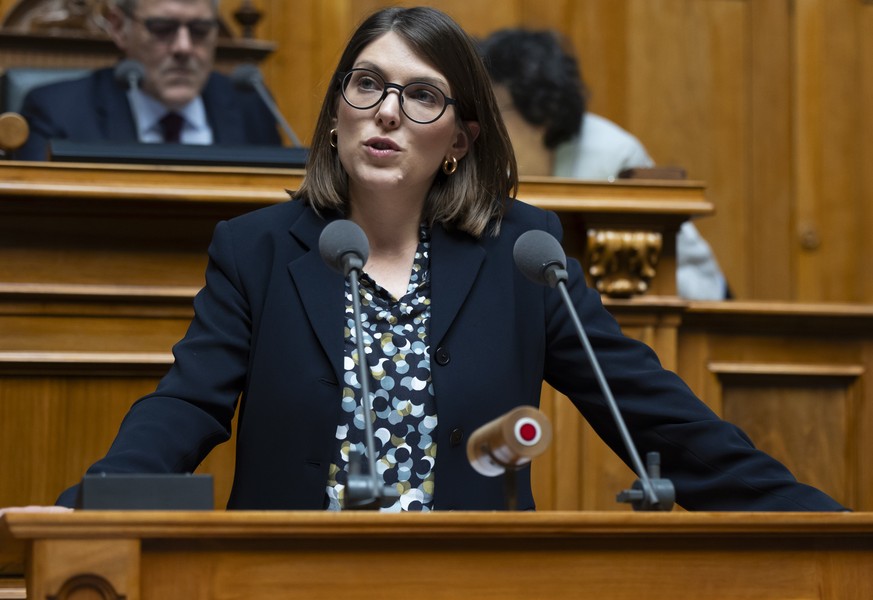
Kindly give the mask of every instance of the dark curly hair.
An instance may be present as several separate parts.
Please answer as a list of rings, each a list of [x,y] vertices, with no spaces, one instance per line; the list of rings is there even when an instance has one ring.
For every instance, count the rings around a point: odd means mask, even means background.
[[[555,32],[546,30],[502,29],[479,41],[478,47],[493,83],[505,85],[509,91],[516,109],[531,124],[545,126],[544,141],[546,148],[552,149],[578,134],[587,105],[589,92],[583,80],[578,63],[565,40]]]

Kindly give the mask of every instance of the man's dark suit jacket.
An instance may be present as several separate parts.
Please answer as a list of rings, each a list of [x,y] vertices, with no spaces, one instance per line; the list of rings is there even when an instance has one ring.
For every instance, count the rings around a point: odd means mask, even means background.
[[[210,246],[205,288],[195,298],[195,316],[185,337],[174,347],[175,363],[156,391],[133,405],[107,455],[88,472],[191,472],[217,443],[227,440],[240,393],[236,469],[229,509],[322,509],[325,505],[325,488],[335,444],[343,381],[344,279],[325,265],[318,251],[319,236],[326,224],[304,201],[294,200],[219,223]],[[432,313],[429,328],[432,380],[438,415],[434,502],[436,509],[497,510],[505,508],[502,478],[481,477],[469,464],[465,447],[470,433],[520,404],[538,405],[542,380],[569,396],[588,421],[626,463],[629,459],[558,291],[530,282],[515,268],[512,246],[522,232],[532,229],[546,230],[561,239],[558,216],[516,201],[509,205],[499,236],[472,237],[433,226],[430,255]],[[674,373],[664,370],[650,348],[623,335],[596,292],[586,286],[579,263],[571,260],[568,269],[571,295],[640,452],[660,451],[663,476],[673,480],[678,504],[690,509],[727,510],[842,510],[840,505],[821,492],[798,482],[781,464],[756,449],[739,429],[717,418]],[[534,508],[527,468],[518,475],[518,508]],[[75,487],[62,495],[58,503],[72,505]]]
[[[114,80],[113,69],[104,67],[83,78],[55,83],[35,88],[26,96],[21,111],[30,126],[30,135],[25,145],[14,154],[17,160],[46,160],[48,140],[63,139],[79,142],[101,142],[129,143],[138,141],[137,130],[125,89]],[[202,93],[208,122],[213,132],[215,144],[234,145],[277,145],[281,143],[275,120],[267,107],[254,91],[239,91],[228,78],[212,72]]]

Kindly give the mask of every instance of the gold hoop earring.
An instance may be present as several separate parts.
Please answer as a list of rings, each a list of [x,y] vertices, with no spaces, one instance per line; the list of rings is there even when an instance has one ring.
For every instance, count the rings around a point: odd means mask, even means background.
[[[458,164],[458,160],[454,157],[445,158],[442,164],[442,170],[445,175],[449,176],[456,172]]]
[[[335,128],[330,130],[329,135],[329,142],[331,147],[335,149],[337,148],[337,144],[338,138],[337,129]]]

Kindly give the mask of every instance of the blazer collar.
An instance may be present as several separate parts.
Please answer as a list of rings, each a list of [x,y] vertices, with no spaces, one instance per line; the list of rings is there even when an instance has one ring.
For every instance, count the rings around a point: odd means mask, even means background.
[[[126,142],[137,141],[138,137],[135,122],[125,89],[114,80],[113,71],[110,67],[95,72],[95,82],[96,92],[94,97],[96,114],[97,114],[102,137],[115,142]]]
[[[207,120],[212,129],[214,144],[244,144],[246,140],[245,124],[242,110],[235,103],[232,89],[224,89],[216,73],[211,73],[201,94],[206,112]]]
[[[434,225],[431,234],[431,255],[430,259],[432,303],[429,335],[432,351],[441,344],[474,285],[486,253],[481,243],[467,234],[449,232],[439,225]]]
[[[318,250],[318,239],[327,223],[339,217],[335,214],[325,220],[319,217],[309,208],[291,227],[290,233],[306,252],[288,264],[288,269],[300,296],[309,321],[337,377],[337,381],[342,381],[342,372],[345,319],[344,278],[324,264]],[[439,225],[434,225],[431,234],[431,255],[430,259],[432,304],[429,336],[432,350],[439,346],[450,329],[473,286],[483,263],[486,253],[481,243],[468,235],[449,232]]]
[[[316,335],[333,369],[338,382],[342,382],[342,373],[345,320],[344,279],[342,275],[329,268],[321,258],[318,248],[319,236],[324,228],[332,219],[323,219],[308,207],[293,224],[289,232],[304,252],[288,264],[290,274],[299,295],[308,320]]]

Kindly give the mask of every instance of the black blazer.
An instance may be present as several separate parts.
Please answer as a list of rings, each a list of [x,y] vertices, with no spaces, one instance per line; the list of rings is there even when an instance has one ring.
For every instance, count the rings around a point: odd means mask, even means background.
[[[112,68],[102,68],[83,78],[55,83],[33,89],[25,98],[21,111],[30,126],[30,135],[25,145],[14,154],[17,160],[46,160],[49,139],[65,139],[77,142],[96,142],[103,141],[121,143],[138,141],[135,123],[124,88],[115,81]],[[228,78],[212,72],[202,93],[208,121],[213,131],[214,143],[229,145],[279,145],[281,141],[273,115],[254,91],[239,91]]]
[[[192,472],[213,446],[230,438],[231,420],[241,392],[236,470],[229,509],[322,509],[340,409],[344,316],[343,277],[329,269],[320,258],[317,240],[326,223],[301,201],[288,201],[218,224],[210,248],[205,287],[195,298],[195,316],[184,339],[174,347],[175,363],[156,391],[134,404],[107,456],[88,472]],[[496,510],[504,508],[503,479],[482,477],[467,464],[466,441],[475,429],[520,404],[538,405],[543,379],[569,396],[597,432],[627,462],[628,458],[558,292],[528,281],[514,266],[512,251],[516,238],[527,229],[543,229],[561,238],[558,216],[517,201],[510,204],[499,236],[477,239],[436,226],[432,230],[430,350],[438,416],[434,503],[436,509]],[[661,452],[663,476],[673,480],[679,504],[690,509],[729,510],[842,510],[841,506],[820,491],[798,483],[783,466],[757,449],[740,430],[716,417],[674,373],[664,370],[650,348],[623,335],[595,292],[586,286],[579,262],[569,261],[569,290],[639,450]],[[519,473],[519,509],[534,508],[528,468]],[[60,503],[72,504],[74,488],[61,496]]]

